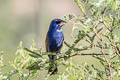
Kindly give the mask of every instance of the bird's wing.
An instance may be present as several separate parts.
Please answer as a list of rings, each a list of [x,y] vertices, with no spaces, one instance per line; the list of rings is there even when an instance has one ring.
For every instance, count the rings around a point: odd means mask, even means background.
[[[46,52],[48,52],[48,31],[47,33],[45,43],[46,48]]]

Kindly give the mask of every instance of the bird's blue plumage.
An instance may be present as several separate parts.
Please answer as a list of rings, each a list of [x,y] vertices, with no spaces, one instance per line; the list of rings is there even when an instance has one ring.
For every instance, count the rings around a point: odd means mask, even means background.
[[[63,32],[61,28],[65,23],[66,22],[60,19],[56,19],[52,20],[52,21],[49,28],[46,39],[46,51],[49,52],[53,52],[60,53],[60,51],[62,47],[64,38]],[[49,55],[50,62],[53,63],[54,63],[55,59],[56,56],[52,55]],[[58,71],[56,70],[52,70],[52,67],[51,69],[50,67],[49,72],[53,71],[52,74],[53,74]]]
[[[47,34],[47,48],[48,50],[46,51],[51,52],[59,52],[63,44],[64,37],[63,32],[61,29],[61,27],[64,25],[59,25],[63,22],[65,22],[63,20],[59,19],[55,19],[51,22],[50,27]]]
[[[59,52],[63,44],[64,36],[63,37],[63,32],[61,31],[62,32],[57,32],[61,29],[50,29],[48,32],[48,51],[51,52]]]

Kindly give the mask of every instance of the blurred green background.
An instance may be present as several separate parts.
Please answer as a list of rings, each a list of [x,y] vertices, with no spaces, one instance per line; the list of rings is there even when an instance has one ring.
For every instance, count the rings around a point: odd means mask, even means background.
[[[72,13],[77,14],[79,15],[80,13],[79,9],[73,0],[0,0],[0,50],[3,51],[4,51],[4,61],[6,65],[10,65],[7,63],[9,63],[13,61],[15,57],[15,52],[21,40],[22,42],[23,40],[24,47],[30,47],[31,43],[32,45],[32,40],[35,40],[37,43],[37,47],[38,49],[41,48],[45,51],[45,47],[44,43],[47,31],[48,31],[49,25],[52,19],[57,18],[63,17],[64,15]],[[69,24],[69,23],[63,28],[65,36],[65,41],[70,42],[72,41],[72,37],[70,36],[71,32],[72,24]],[[13,68],[12,67],[8,67],[6,66],[2,71],[4,72],[9,71]],[[42,80],[42,78],[44,74],[42,74],[40,80]],[[17,79],[15,78],[14,78],[15,80]]]
[[[24,47],[28,47],[32,44],[32,40],[35,40],[37,43],[37,47],[38,49],[41,48],[44,50],[45,50],[45,44],[44,46],[45,37],[49,27],[49,25],[52,19],[57,18],[59,18],[67,14],[73,13],[77,15],[80,15],[81,13],[79,9],[73,0],[0,0],[0,50],[3,50],[4,52],[4,56],[5,60],[4,61],[5,63],[9,63],[9,61],[12,61],[15,57],[15,50],[17,49],[17,45],[18,47],[20,41],[23,41]],[[79,64],[83,62],[86,62],[90,64],[96,64],[97,67],[100,67],[100,64],[93,58],[89,56],[86,57],[84,56],[80,57],[75,57],[74,62]],[[73,40],[70,34],[71,34],[72,25],[73,24],[69,23],[63,27],[65,37],[65,41],[69,43],[71,43]],[[9,71],[10,67],[5,67],[7,68],[2,71]],[[44,74],[41,74],[41,78],[42,76]],[[42,79],[43,78],[39,79],[42,80]],[[118,32],[117,34],[119,34]],[[61,69],[62,71],[62,68]]]
[[[14,53],[18,46],[20,41],[23,41],[24,47],[29,47],[31,44],[33,39],[34,40],[37,42],[37,48],[41,48],[42,47],[45,51],[44,47],[45,47],[44,43],[46,34],[48,30],[51,20],[55,18],[59,18],[67,14],[73,13],[79,15],[80,13],[79,9],[76,4],[75,4],[73,0],[0,0],[0,50],[6,51],[4,55],[6,55],[5,58],[7,58],[7,62],[13,60],[15,55]],[[65,36],[65,40],[68,42],[71,42],[72,40],[71,36],[69,35],[71,32],[72,24],[69,24],[69,23],[63,28]]]
[[[26,46],[30,45],[32,39],[35,39],[37,41],[38,47],[43,46],[43,44],[40,44],[44,42],[46,34],[47,31],[51,20],[55,18],[58,18],[64,16],[66,14],[72,13],[79,14],[79,9],[75,3],[74,4],[73,0],[59,0],[61,1],[55,0],[51,0],[53,1],[47,0],[0,0],[0,45],[0,49],[14,49],[18,45],[20,41],[23,41],[25,45]],[[67,30],[70,29],[71,28],[67,26],[67,28],[64,28],[64,29],[66,33],[64,34],[69,34],[67,33],[71,31]]]

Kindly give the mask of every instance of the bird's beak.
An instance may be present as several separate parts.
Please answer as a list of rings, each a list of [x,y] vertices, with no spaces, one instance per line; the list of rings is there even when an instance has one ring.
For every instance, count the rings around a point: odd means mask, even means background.
[[[62,27],[63,26],[66,24],[66,21],[62,21],[59,25]]]

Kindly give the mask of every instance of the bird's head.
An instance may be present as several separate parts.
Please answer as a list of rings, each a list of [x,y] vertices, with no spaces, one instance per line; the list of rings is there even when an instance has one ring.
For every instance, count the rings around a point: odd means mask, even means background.
[[[61,19],[56,19],[52,20],[52,21],[50,25],[50,29],[56,29],[54,30],[61,29],[62,26],[65,25],[66,21],[65,21]]]

